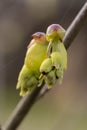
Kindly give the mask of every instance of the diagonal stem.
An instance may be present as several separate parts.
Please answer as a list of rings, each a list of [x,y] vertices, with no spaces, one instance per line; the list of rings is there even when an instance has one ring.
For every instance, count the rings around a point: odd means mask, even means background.
[[[21,123],[24,118],[28,112],[30,112],[31,107],[32,107],[38,98],[39,100],[42,96],[43,97],[46,92],[48,92],[47,90],[43,92],[45,93],[40,94],[40,92],[44,85],[40,86],[42,87],[37,87],[31,95],[28,95],[22,98],[11,115],[7,121],[2,127],[1,130],[15,130]],[[71,24],[67,30],[65,36],[63,40],[63,42],[65,45],[66,49],[68,49],[72,42],[75,38],[78,33],[85,22],[87,18],[87,1],[81,10]],[[39,98],[37,97],[39,96]]]
[[[68,49],[72,43],[72,42],[75,38],[79,32],[81,28],[81,26],[82,28],[84,24],[87,19],[87,2],[86,2],[80,11],[72,22],[68,29],[67,30],[65,36],[63,40],[63,42],[65,45],[66,49]]]
[[[16,130],[16,129],[22,121],[28,112],[28,110],[29,112],[31,108],[35,102],[39,93],[40,93],[40,89],[41,90],[43,86],[39,87],[37,87],[30,96],[29,94],[25,96],[20,100],[15,109],[7,121],[5,125],[4,123],[4,126],[0,129],[3,130]]]

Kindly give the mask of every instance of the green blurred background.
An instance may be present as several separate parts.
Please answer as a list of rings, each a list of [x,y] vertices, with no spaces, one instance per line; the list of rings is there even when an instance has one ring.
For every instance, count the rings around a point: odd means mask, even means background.
[[[30,40],[32,34],[38,31],[45,31],[48,26],[53,23],[58,23],[62,25],[66,30],[70,24],[77,14],[86,1],[87,0],[29,0],[0,0],[0,124],[4,124],[15,107],[20,99],[19,95],[19,91],[16,91],[15,86],[16,86],[18,74],[22,66],[25,55],[26,50]],[[87,43],[87,20],[86,23],[76,38],[71,46],[68,51],[68,68],[65,73],[63,83],[61,86],[57,85],[47,94],[33,106],[30,113],[27,116],[18,129],[21,130],[78,130],[87,130]]]

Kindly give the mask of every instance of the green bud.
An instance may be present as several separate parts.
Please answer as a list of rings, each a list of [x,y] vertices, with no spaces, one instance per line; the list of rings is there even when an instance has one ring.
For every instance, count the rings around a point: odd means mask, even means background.
[[[58,24],[53,24],[51,25],[47,28],[46,35],[47,40],[49,41],[57,37],[58,39],[62,41],[65,34],[65,31],[63,27]]]
[[[63,70],[64,69],[60,68],[56,70],[56,76],[58,79],[58,83],[61,84],[63,79]]]
[[[48,59],[45,59],[42,63],[40,67],[40,72],[43,74],[47,73],[52,70],[52,63],[51,58],[46,58]]]
[[[53,66],[57,69],[61,66],[62,62],[62,58],[61,53],[57,52],[53,52],[51,55],[52,63]]]
[[[49,72],[45,77],[45,83],[47,84],[48,88],[50,88],[55,84],[57,80],[56,79],[55,70],[53,70]]]

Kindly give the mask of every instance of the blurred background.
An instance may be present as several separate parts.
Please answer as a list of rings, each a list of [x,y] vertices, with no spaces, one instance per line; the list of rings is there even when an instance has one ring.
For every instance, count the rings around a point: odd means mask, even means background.
[[[66,30],[70,24],[86,1],[87,0],[30,0],[0,0],[0,125],[4,124],[15,107],[20,99],[19,92],[15,88],[17,81],[18,74],[23,64],[24,59],[27,47],[32,37],[30,36],[34,33],[38,31],[44,31],[45,33],[47,27],[51,24],[56,23],[60,23],[58,24],[62,25]],[[21,130],[58,130],[87,130],[87,43],[87,20],[85,24],[81,30],[71,46],[68,51],[68,68],[65,73],[63,83],[61,86],[57,85],[39,101],[34,105],[31,111],[27,116],[18,129]]]

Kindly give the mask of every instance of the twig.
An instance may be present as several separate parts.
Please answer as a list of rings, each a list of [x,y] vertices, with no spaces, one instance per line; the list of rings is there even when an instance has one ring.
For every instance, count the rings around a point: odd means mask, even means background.
[[[22,98],[20,102],[19,102],[17,106],[10,117],[7,121],[3,126],[1,129],[2,130],[15,130],[20,124],[28,112],[30,112],[30,110],[33,105],[36,101],[36,100],[41,98],[41,96],[42,98],[47,91],[48,93],[47,89],[46,91],[44,91],[41,95],[40,92],[43,87],[42,85],[41,87],[37,87],[31,95],[28,95]],[[79,13],[70,26],[66,32],[66,34],[63,41],[65,45],[66,48],[68,49],[71,44],[71,43],[74,39],[83,25],[87,17],[87,1]],[[39,95],[39,98],[38,97]]]
[[[42,99],[40,98],[44,97],[45,94],[51,90],[52,89],[48,89],[47,86],[43,86],[43,87],[39,94],[37,98],[37,100]]]
[[[75,38],[79,32],[81,28],[84,24],[87,19],[87,2],[86,2],[80,11],[77,15],[75,19],[73,21],[67,30],[65,36],[63,40],[63,42],[65,45],[65,46],[67,50],[70,46],[72,42]]]
[[[42,87],[41,85],[41,87],[37,87],[30,96],[29,94],[23,97],[18,104],[12,114],[4,125],[1,130],[16,130],[16,129],[22,121],[28,112],[31,108],[32,106],[35,102],[37,98],[38,94],[39,94]]]

